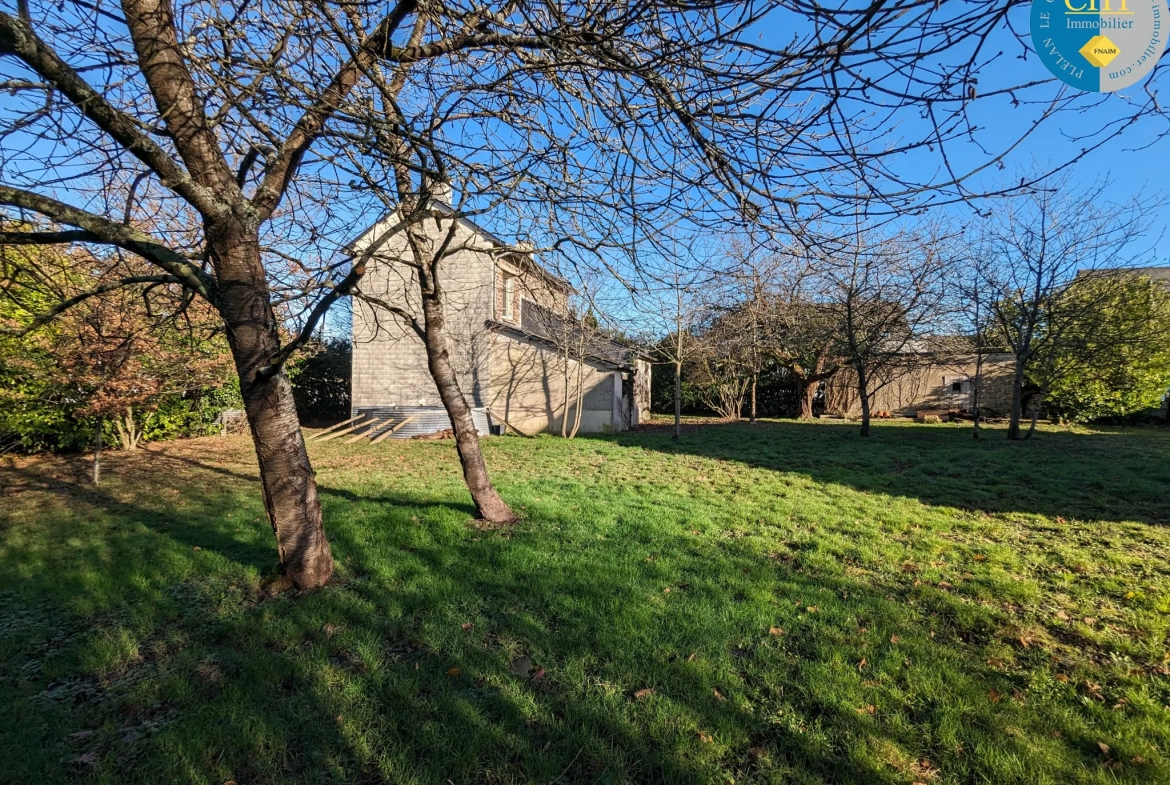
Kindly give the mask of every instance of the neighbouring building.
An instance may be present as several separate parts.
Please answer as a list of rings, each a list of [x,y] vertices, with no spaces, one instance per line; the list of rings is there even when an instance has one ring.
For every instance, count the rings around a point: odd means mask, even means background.
[[[427,234],[436,249],[450,238],[439,269],[445,293],[445,324],[448,347],[463,393],[474,410],[473,417],[481,433],[501,433],[505,423],[523,432],[559,431],[565,415],[584,433],[626,431],[649,418],[651,366],[646,355],[597,333],[570,315],[571,284],[540,266],[530,247],[505,242],[467,218],[457,216],[446,200],[431,203],[439,217],[427,220]],[[413,419],[393,436],[406,437],[452,427],[429,371],[423,342],[403,320],[385,307],[355,298],[353,308],[352,413],[400,422],[408,416]],[[397,213],[389,213],[346,246],[354,257],[381,241],[361,284],[362,293],[421,318],[420,296],[413,268],[406,263],[406,240],[397,234],[385,237],[398,223]]]
[[[910,351],[905,353],[905,361],[889,370],[881,381],[886,381],[872,396],[871,413],[886,412],[898,417],[915,417],[919,411],[971,411],[974,407],[978,360],[974,354],[963,354],[944,360],[926,354]],[[1014,355],[1002,352],[985,354],[982,361],[980,409],[986,416],[1005,415],[1010,411],[1014,368]],[[861,410],[855,372],[847,367],[829,379],[825,387],[825,414],[847,417],[860,416]]]

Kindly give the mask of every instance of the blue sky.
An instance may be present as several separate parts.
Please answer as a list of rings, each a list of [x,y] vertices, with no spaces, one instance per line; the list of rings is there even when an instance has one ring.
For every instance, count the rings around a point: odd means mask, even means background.
[[[1133,101],[1145,102],[1147,89],[1154,90],[1164,78],[1157,71],[1151,79],[1120,94],[1105,97],[1087,93],[1075,98],[1071,109],[1044,123],[1006,159],[1004,169],[994,168],[972,179],[972,190],[993,189],[1018,182],[1021,176],[1046,171],[1072,158],[1082,144],[1073,138],[1087,130],[1101,129],[1132,111]],[[1150,196],[1164,190],[1160,164],[1170,158],[1170,140],[1161,137],[1170,127],[1162,114],[1151,114],[1127,129],[1123,135],[1091,153],[1069,170],[1069,186],[1089,191],[1109,182],[1098,195],[1101,202],[1125,202],[1144,192]],[[1015,108],[1007,95],[978,99],[970,104],[970,115],[978,129],[973,142],[957,143],[947,149],[959,169],[970,169],[986,163],[989,151],[997,151],[1013,143],[1032,126],[1037,111],[1034,104]],[[1025,48],[1008,30],[1000,30],[985,49],[1004,52],[979,73],[979,92],[986,95],[997,87],[1048,78],[1046,83],[1027,91],[1031,99],[1077,96],[1076,92],[1049,75],[1033,52],[1020,60]],[[889,167],[898,175],[919,182],[936,179],[941,156],[923,151],[901,157]],[[764,44],[781,45],[801,30],[789,18],[775,17],[760,23],[756,31]],[[898,112],[891,136],[909,139],[922,138],[926,126],[913,109]],[[499,214],[479,221],[506,240],[516,239],[519,229],[502,210]],[[1170,218],[1164,210],[1150,215],[1152,239],[1164,233]],[[1011,22],[1017,31],[1027,31],[1029,8],[1022,4],[1012,12]],[[346,224],[345,231],[370,222],[375,216],[350,216],[339,206],[339,221]],[[969,210],[962,205],[941,209],[958,216],[969,217]],[[883,65],[875,62],[870,75],[880,73]],[[1159,253],[1155,261],[1163,261],[1168,254]],[[11,99],[0,97],[0,107]],[[951,60],[963,59],[952,51]],[[337,325],[339,317],[335,314],[330,321]],[[943,15],[953,6],[943,5]]]

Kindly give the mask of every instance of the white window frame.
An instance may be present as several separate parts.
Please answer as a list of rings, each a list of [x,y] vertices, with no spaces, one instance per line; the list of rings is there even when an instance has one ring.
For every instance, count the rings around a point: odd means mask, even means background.
[[[515,320],[515,276],[505,274],[504,283],[504,318],[510,320]]]

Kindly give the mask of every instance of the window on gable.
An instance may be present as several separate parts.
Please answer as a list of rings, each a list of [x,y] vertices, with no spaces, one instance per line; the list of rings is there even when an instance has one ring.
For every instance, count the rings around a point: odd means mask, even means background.
[[[951,383],[951,390],[954,392],[962,392],[962,381],[956,381]]]
[[[511,320],[515,319],[515,276],[505,276],[504,281],[504,318]]]

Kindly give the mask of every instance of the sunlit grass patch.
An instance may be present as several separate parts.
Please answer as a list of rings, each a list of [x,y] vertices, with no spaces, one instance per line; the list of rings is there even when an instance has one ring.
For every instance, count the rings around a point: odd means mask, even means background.
[[[86,486],[81,459],[17,458],[0,470],[5,502],[0,533],[1,782],[265,782],[1158,782],[1170,779],[1167,657],[1170,431],[1049,430],[1027,444],[1009,444],[993,431],[980,443],[956,426],[880,425],[867,443],[847,424],[777,422],[699,427],[677,444],[659,430],[577,440],[497,438],[484,442],[495,481],[523,519],[508,531],[477,530],[450,443],[320,444],[313,452],[338,569],[335,584],[307,596],[259,600],[254,587],[275,559],[248,442],[233,437],[153,446],[137,456],[111,456],[101,488]]]

